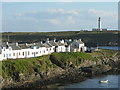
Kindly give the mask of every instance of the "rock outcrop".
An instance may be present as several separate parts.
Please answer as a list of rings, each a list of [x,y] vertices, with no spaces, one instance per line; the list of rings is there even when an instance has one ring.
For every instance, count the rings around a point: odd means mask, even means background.
[[[68,61],[63,61],[62,62],[63,58],[59,58],[57,55],[58,61],[54,55],[54,54],[49,56],[49,58],[51,62],[47,63],[47,64],[51,63],[56,65],[57,66],[52,65],[55,66],[51,68],[49,67],[48,69],[40,70],[35,67],[34,67],[32,72],[20,73],[20,72],[12,74],[11,76],[9,75],[6,77],[1,77],[1,81],[2,85],[3,88],[26,87],[35,87],[37,84],[40,87],[42,87],[47,84],[56,83],[65,83],[69,82],[70,83],[75,82],[82,81],[90,77],[102,74],[112,73],[116,73],[116,74],[120,73],[120,61],[118,60],[119,56],[116,51],[116,54],[111,57],[104,57],[104,54],[101,59],[101,57],[97,57],[96,60],[91,60],[87,59],[87,60],[78,57],[76,61],[73,61],[72,58],[68,59]],[[73,57],[72,55],[71,57]],[[79,64],[78,62],[79,60]],[[41,62],[43,63],[45,62]],[[43,65],[45,64],[41,64]],[[63,54],[64,56],[64,53]]]

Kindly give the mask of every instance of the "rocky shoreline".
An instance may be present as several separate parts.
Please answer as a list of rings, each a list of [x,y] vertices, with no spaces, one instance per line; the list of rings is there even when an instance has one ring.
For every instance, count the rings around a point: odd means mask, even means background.
[[[63,84],[67,84],[72,83],[81,82],[87,79],[98,76],[103,75],[118,74],[120,74],[120,69],[115,69],[117,68],[106,70],[100,70],[96,72],[94,71],[95,69],[97,70],[99,69],[96,69],[97,67],[96,65],[96,68],[94,67],[94,70],[93,68],[93,67],[88,67],[76,69],[71,68],[68,70],[66,70],[66,73],[56,76],[49,78],[37,80],[35,81],[36,80],[29,82],[22,82],[17,84],[13,84],[9,86],[5,87],[3,87],[3,89],[12,88],[52,88],[50,87],[49,86],[49,85],[58,83]],[[102,66],[101,67],[102,69]]]
[[[55,68],[53,69],[48,70],[50,71],[45,71],[39,72],[35,71],[34,73],[29,75],[30,74],[24,75],[20,74],[18,78],[20,79],[16,80],[15,80],[11,78],[10,80],[10,78],[4,79],[2,81],[2,85],[3,83],[2,87],[3,89],[10,88],[50,88],[46,86],[48,85],[58,83],[63,83],[61,84],[66,83],[64,84],[69,83],[80,82],[85,80],[91,77],[97,76],[100,75],[116,74],[120,74],[120,61],[118,60],[119,56],[118,54],[116,55],[115,55],[111,58],[106,58],[100,59],[97,61],[85,61],[87,62],[83,61],[85,62],[79,66],[76,66],[78,67],[72,65],[68,68],[62,68],[60,67],[56,69]]]

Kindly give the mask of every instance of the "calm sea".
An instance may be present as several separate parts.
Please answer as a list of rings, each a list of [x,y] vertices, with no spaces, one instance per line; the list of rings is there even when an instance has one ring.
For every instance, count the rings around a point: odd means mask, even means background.
[[[95,77],[90,79],[86,79],[88,80],[82,82],[69,84],[67,85],[60,86],[57,88],[118,88],[120,85],[118,85],[120,75],[106,75],[108,76],[103,76]],[[98,82],[102,80],[109,80],[108,83],[100,83]]]
[[[116,50],[120,50],[120,47],[116,47],[106,46],[99,46],[101,47],[97,47],[100,48],[105,49]]]

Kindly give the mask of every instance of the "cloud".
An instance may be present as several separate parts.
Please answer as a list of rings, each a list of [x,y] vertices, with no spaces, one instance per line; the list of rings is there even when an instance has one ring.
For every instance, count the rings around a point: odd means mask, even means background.
[[[62,8],[58,9],[47,9],[46,11],[52,14],[58,13],[61,14],[65,14],[65,13],[64,9],[60,9]]]
[[[80,11],[78,10],[68,10],[67,13],[69,14],[80,15]]]
[[[44,21],[47,21],[52,24],[55,25],[60,25],[62,23],[57,19],[48,19]]]
[[[47,13],[48,12],[52,14],[57,14],[55,13],[64,14],[69,14],[76,15],[80,15],[80,10],[70,9],[72,10],[65,10],[60,8],[58,9],[47,9]]]
[[[35,22],[38,23],[36,22],[40,23],[45,22],[53,25],[66,24],[64,25],[70,24],[74,24],[75,22],[74,18],[72,18],[77,16],[78,18],[80,15],[80,11],[78,10],[73,9],[75,10],[71,9],[73,10],[65,10],[61,8],[57,8],[59,9],[47,9],[43,11],[43,10],[37,12],[31,11],[33,12],[19,13],[15,13],[14,15],[18,21],[18,18],[20,22],[20,20],[23,21],[21,20],[26,21],[24,20],[29,21]]]
[[[117,22],[117,12],[111,11],[107,11],[94,9],[90,9],[82,11],[77,9],[68,9],[66,10],[62,8],[55,9],[51,8],[53,9],[46,9],[38,11],[24,12],[25,13],[20,12],[14,13],[13,16],[8,18],[8,17],[4,15],[3,22],[3,29],[6,30],[12,30],[16,31],[16,30],[20,31],[22,30],[24,31],[25,29],[33,31],[36,30],[38,31],[39,30],[41,31],[54,30],[74,29],[78,29],[78,30],[82,28],[91,29],[95,27],[97,27],[97,21],[98,17],[101,17],[102,19],[102,26],[104,27],[113,28],[117,28],[118,23]]]
[[[74,24],[75,22],[74,18],[72,16],[68,16],[66,22],[67,20],[67,24]]]
[[[117,12],[107,11],[99,10],[93,9],[89,9],[88,12],[94,15],[104,17],[116,17],[117,16]]]

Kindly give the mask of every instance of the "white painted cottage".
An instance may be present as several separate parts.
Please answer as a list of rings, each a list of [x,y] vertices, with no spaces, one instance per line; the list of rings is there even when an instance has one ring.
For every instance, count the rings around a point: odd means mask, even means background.
[[[37,57],[39,56],[46,55],[56,52],[71,52],[71,48],[70,44],[67,44],[63,39],[60,43],[59,40],[57,43],[55,40],[51,41],[48,40],[44,43],[33,43],[29,44],[25,43],[26,44],[11,43],[4,43],[0,44],[0,61],[6,59],[10,59],[25,58]],[[75,50],[77,47],[77,51],[86,51],[86,47],[85,47],[83,42],[81,40],[77,40],[72,43],[72,48],[73,46]]]
[[[65,52],[66,51],[65,44],[59,42],[51,41],[47,40],[46,43],[47,44],[52,47],[53,47],[55,53],[56,52]]]
[[[77,41],[77,39],[73,41],[71,45],[74,49],[74,52],[79,51],[79,52],[83,52],[87,50],[87,46],[86,48],[85,45],[81,40],[82,39],[78,39]]]

